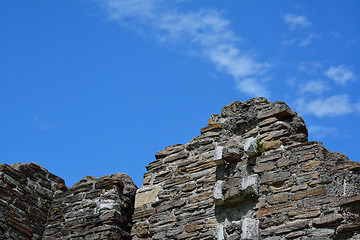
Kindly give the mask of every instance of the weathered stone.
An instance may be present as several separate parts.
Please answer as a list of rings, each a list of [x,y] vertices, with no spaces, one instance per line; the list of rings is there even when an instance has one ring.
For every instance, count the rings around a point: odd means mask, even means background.
[[[326,215],[326,216],[314,219],[313,220],[313,225],[316,227],[322,227],[327,226],[334,223],[341,222],[343,220],[343,216],[340,214],[328,214],[330,215]]]
[[[255,137],[258,135],[260,128],[257,127],[252,129],[248,131],[246,131],[246,133],[244,134],[244,138],[248,138]]]
[[[165,158],[164,159],[164,163],[168,163],[173,162],[177,160],[184,159],[189,157],[189,152],[187,151],[184,151],[170,155]]]
[[[194,173],[205,170],[211,168],[215,167],[216,165],[216,163],[212,160],[207,160],[209,161],[199,162],[191,167],[188,167],[186,170],[186,172],[190,173]]]
[[[277,118],[273,117],[266,119],[262,121],[259,123],[259,127],[261,127],[277,122]]]
[[[268,154],[266,152],[265,155],[264,155],[257,157],[256,162],[259,163],[270,161],[273,161],[277,159],[281,158],[281,154],[279,153],[266,155]]]
[[[159,187],[157,188],[155,188],[149,191],[141,192],[137,193],[135,199],[135,208],[137,208],[141,207],[146,204],[150,204],[154,202],[155,202],[156,199],[158,195],[161,190],[161,188]]]
[[[220,114],[215,114],[211,115],[211,116],[208,121],[208,125],[212,125],[218,123],[219,117],[220,119]]]
[[[291,211],[288,213],[289,217],[295,218],[296,219],[307,218],[311,218],[318,217],[321,213],[320,209],[319,208],[315,208],[313,209],[299,210],[295,211]]]
[[[253,170],[256,173],[261,173],[261,172],[273,170],[275,168],[275,164],[272,162],[267,162],[269,163],[265,163],[259,166],[254,167]]]
[[[341,225],[336,228],[336,232],[339,233],[351,232],[356,230],[360,230],[360,223],[357,223],[353,224],[347,224]]]
[[[217,124],[213,124],[206,127],[202,128],[200,132],[201,132],[201,134],[205,133],[206,132],[214,130],[221,129],[222,127],[220,123],[215,123]]]
[[[192,183],[188,183],[190,184],[186,184],[182,189],[182,191],[187,192],[194,190],[196,188],[196,184]]]
[[[271,182],[272,186],[270,186],[270,188],[271,192],[275,194],[277,193],[284,192],[288,192],[290,191],[292,186],[293,186],[294,182],[293,178],[289,178],[289,179],[283,181],[279,181],[272,183]]]
[[[283,167],[286,169],[290,167],[292,165],[293,165],[297,163],[297,158],[283,158],[281,159],[280,159],[276,162],[276,166],[280,168]]]
[[[267,228],[272,226],[276,226],[281,224],[285,221],[285,217],[284,215],[280,215],[280,216],[273,217],[265,219],[260,225],[261,228]]]
[[[295,194],[291,196],[291,200],[295,201],[298,200],[305,198],[307,198],[311,197],[325,194],[326,190],[325,188],[321,187],[322,188],[318,188],[310,190],[300,192],[296,193]]]
[[[287,193],[280,193],[278,194],[269,196],[268,198],[268,202],[273,205],[275,204],[284,203],[288,201],[288,198],[289,194]]]
[[[262,119],[271,117],[284,118],[288,118],[292,116],[293,114],[289,107],[283,102],[281,102],[280,101],[272,104],[272,106],[269,110],[263,111],[260,112],[257,117],[258,119]]]
[[[185,147],[186,146],[181,144],[177,144],[175,145],[169,146],[165,148],[166,149],[160,151],[156,153],[155,157],[156,159],[163,158],[169,155],[182,151]]]
[[[12,218],[10,218],[8,222],[9,226],[10,226],[18,230],[26,235],[30,237],[32,237],[33,233],[32,229],[31,229],[25,225],[21,223],[20,223],[14,219]]]
[[[276,228],[275,233],[278,234],[282,234],[295,231],[301,230],[307,227],[309,222],[308,220],[296,220],[296,221],[285,223],[285,224],[280,226]]]
[[[328,177],[324,177],[324,178],[311,181],[310,183],[309,181],[309,186],[312,187],[316,187],[318,185],[323,185],[332,183],[333,179],[332,181],[332,178]]]
[[[190,181],[190,177],[188,176],[178,176],[180,177],[175,177],[171,179],[165,181],[163,188],[166,189],[166,188],[170,188],[174,186],[179,185],[186,183]]]
[[[291,192],[295,192],[303,190],[305,190],[309,187],[308,186],[306,183],[304,184],[292,187],[291,190]]]
[[[222,204],[225,199],[224,198],[223,191],[224,181],[220,180],[218,180],[215,185],[213,192],[213,197],[215,201],[215,203],[220,204]]]
[[[204,225],[202,224],[198,224],[200,225],[186,225],[185,227],[185,231],[188,232],[194,232],[204,228]]]
[[[263,147],[265,150],[266,152],[266,150],[275,149],[279,148],[281,145],[281,141],[277,140],[275,141],[267,141],[263,142]]]
[[[333,167],[329,170],[329,174],[332,175],[342,171],[345,169],[347,169],[351,171],[359,171],[360,169],[360,164],[359,162],[347,161],[345,163],[339,164]]]
[[[257,142],[256,138],[251,137],[247,139],[246,140],[244,144],[244,150],[246,154],[250,157],[253,157],[258,155],[259,154],[257,150]]]
[[[318,179],[319,177],[319,175],[317,171],[311,171],[313,172],[309,172],[298,174],[297,176],[297,180],[299,184],[302,184],[310,182],[310,180]]]
[[[290,202],[288,203],[276,205],[270,207],[262,208],[257,211],[257,217],[269,216],[270,215],[277,213],[285,212],[296,209],[297,207],[297,206],[296,202]]]
[[[326,228],[320,229],[319,228],[315,229],[306,231],[310,238],[308,239],[317,240],[328,240],[333,239],[333,236],[335,232],[335,230],[331,228]],[[329,238],[330,237],[332,238]]]
[[[315,161],[311,161],[307,163],[302,166],[303,170],[307,171],[314,168],[319,166],[320,165],[320,161],[314,160]]]
[[[314,153],[310,153],[312,154],[308,154],[301,156],[301,162],[311,160],[315,158],[316,156],[316,154]]]
[[[343,206],[345,205],[352,204],[359,204],[360,202],[360,196],[354,196],[356,197],[347,198],[340,201],[340,205],[344,205]]]
[[[305,236],[306,232],[304,231],[294,231],[296,232],[292,232],[285,235],[286,240],[287,239],[291,239],[303,236]]]
[[[148,217],[155,213],[157,211],[154,209],[148,209],[150,210],[136,211],[132,217],[135,221],[135,219],[144,218]]]
[[[234,152],[224,152],[223,154],[223,158],[226,162],[231,163],[240,162],[241,160],[241,159],[238,153]]]
[[[290,172],[269,172],[271,173],[267,173],[261,178],[260,183],[261,184],[275,184],[281,182],[283,182],[289,179],[291,175]]]
[[[332,196],[319,196],[319,197],[307,199],[304,199],[303,202],[304,207],[307,208],[319,205],[329,204],[330,202],[330,205],[335,204],[333,205],[338,205],[339,204],[336,197]]]
[[[199,202],[209,199],[211,196],[212,198],[213,192],[211,191],[205,191],[207,192],[203,192],[199,194],[195,197],[191,198],[188,202],[190,204]]]
[[[242,222],[242,229],[241,238],[244,239],[258,239],[259,237],[259,220],[250,218],[244,218]]]

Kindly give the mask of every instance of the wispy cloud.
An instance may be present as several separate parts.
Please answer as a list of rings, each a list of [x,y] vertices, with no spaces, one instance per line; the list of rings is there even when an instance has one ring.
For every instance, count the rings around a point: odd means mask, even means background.
[[[34,121],[39,129],[42,131],[45,131],[50,129],[53,128],[53,124],[51,122],[47,121],[45,121],[39,118],[40,117],[36,117],[35,116]]]
[[[270,94],[264,84],[264,80],[260,80],[255,78],[248,78],[246,79],[237,81],[236,85],[236,89],[240,90],[239,91],[247,93],[248,95],[257,96],[267,96]]]
[[[303,15],[287,14],[284,16],[284,20],[286,24],[289,24],[291,30],[297,29],[301,28],[299,29],[305,28],[311,26],[311,22],[307,19],[307,17]]]
[[[351,71],[350,67],[344,65],[340,65],[336,67],[332,66],[326,71],[325,70],[324,74],[331,79],[336,83],[340,85],[344,86],[348,83],[347,82],[356,80],[356,78],[355,74]]]
[[[336,39],[341,39],[342,37],[342,36],[339,32],[335,31],[333,31],[329,33],[330,36]]]
[[[307,46],[314,40],[320,38],[320,35],[319,34],[315,34],[311,33],[304,39],[300,40],[300,41],[298,45],[302,47],[306,47]]]
[[[322,68],[322,64],[319,62],[313,61],[315,62],[301,62],[298,67],[298,70],[305,72],[312,75],[318,74],[319,70]]]
[[[311,81],[304,83],[299,84],[298,87],[298,92],[302,94],[306,93],[321,94],[326,91],[330,89],[330,88],[326,82],[321,80],[311,80]]]
[[[358,115],[359,113],[360,115],[360,101],[358,101],[355,105],[355,109]]]
[[[326,98],[320,98],[313,100],[307,100],[303,98],[298,99],[295,103],[296,109],[303,114],[310,114],[314,115],[318,117],[330,117],[344,115],[348,114],[353,112],[353,106],[350,102],[348,95],[344,94],[342,95],[336,95]]]
[[[258,84],[258,78],[271,66],[266,63],[258,62],[253,55],[242,50],[238,47],[239,43],[239,39],[231,29],[230,22],[224,17],[222,12],[212,9],[199,9],[198,11],[188,12],[181,11],[181,6],[176,5],[176,1],[174,2],[158,0],[151,0],[147,1],[139,0],[95,0],[102,3],[105,8],[109,19],[122,25],[133,29],[140,34],[154,37],[160,44],[169,44],[188,51],[188,53],[201,57],[211,62],[219,70],[231,75],[234,78],[237,90],[252,96],[268,96],[269,92],[266,88],[264,84]]]
[[[288,77],[286,80],[286,84],[290,87],[294,87],[296,83],[297,82],[296,77]]]
[[[321,126],[315,125],[310,125],[308,128],[309,132],[314,138],[318,140],[322,139],[326,137],[336,137],[343,136],[345,135],[341,134],[339,128]]]

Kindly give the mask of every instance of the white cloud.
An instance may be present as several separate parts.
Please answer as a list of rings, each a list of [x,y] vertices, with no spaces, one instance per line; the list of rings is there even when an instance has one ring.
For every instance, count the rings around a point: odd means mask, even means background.
[[[342,37],[342,36],[339,32],[333,31],[334,32],[330,32],[329,35],[334,38],[337,39],[341,39]]]
[[[313,62],[301,62],[298,67],[298,70],[302,71],[308,74],[312,74],[313,75],[318,74],[318,71],[322,68],[322,64],[320,62],[316,62],[317,61]]]
[[[116,0],[94,0],[101,3],[102,3],[106,10],[108,15],[109,19],[113,20],[117,20],[121,23],[125,23],[129,18],[135,18],[145,20],[145,19],[154,18],[155,5],[161,1],[155,0],[150,0],[146,1],[142,0],[120,0],[122,1]]]
[[[296,83],[297,82],[296,77],[290,77],[286,80],[286,84],[290,87],[294,87]]]
[[[306,38],[301,40],[298,45],[302,47],[306,47],[308,45],[314,40],[320,38],[320,35],[311,33]]]
[[[301,15],[290,14],[286,14],[284,17],[285,24],[286,23],[290,25],[290,29],[293,30],[299,28],[305,28],[311,26],[311,23],[305,16]]]
[[[308,128],[309,132],[309,135],[314,137],[316,139],[320,139],[331,136],[333,137],[337,137],[341,134],[340,133],[339,129],[331,127],[320,126],[314,125],[310,125]]]
[[[325,70],[324,74],[331,79],[336,83],[340,85],[345,86],[348,81],[352,81],[356,80],[356,78],[355,74],[351,71],[350,67],[344,65],[340,65],[336,67],[332,66],[326,71]]]
[[[42,120],[38,117],[36,117],[35,116],[34,121],[39,129],[42,131],[45,131],[50,129],[53,128],[53,124],[51,122]]]
[[[303,84],[299,84],[298,87],[298,92],[302,94],[307,93],[320,94],[330,89],[330,88],[325,81],[317,80],[312,80]]]
[[[330,117],[335,116],[345,115],[353,112],[353,107],[349,100],[349,97],[345,94],[341,95],[336,95],[326,98],[320,98],[313,100],[306,100],[303,98],[298,99],[295,104],[297,110],[303,114],[312,114],[318,117],[322,117],[326,116]]]
[[[234,79],[237,86],[241,83],[246,83],[246,88],[242,87],[236,87],[240,91],[250,95],[268,93],[264,84],[259,86],[257,79],[271,66],[269,64],[257,62],[252,55],[240,50],[237,46],[239,39],[233,32],[230,27],[230,22],[224,18],[222,13],[216,10],[206,9],[193,12],[182,12],[179,7],[174,6],[174,2],[158,0],[96,0],[102,3],[106,9],[110,19],[128,27],[134,28],[139,33],[145,35],[154,36],[161,44],[170,44],[178,48],[191,54],[199,56],[213,63],[217,69],[231,75]]]
[[[359,113],[360,115],[360,101],[355,104],[355,109],[358,115]]]
[[[259,81],[258,79],[254,78],[249,78],[242,80],[238,80],[236,84],[236,89],[237,89],[242,92],[244,92],[251,96],[259,96],[268,97],[270,94],[263,83],[263,81]]]

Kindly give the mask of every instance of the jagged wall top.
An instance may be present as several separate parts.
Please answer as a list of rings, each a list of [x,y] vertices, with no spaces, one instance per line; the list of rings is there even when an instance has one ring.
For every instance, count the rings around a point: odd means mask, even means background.
[[[359,195],[360,163],[350,161],[345,155],[328,151],[318,142],[307,142],[308,131],[302,118],[281,101],[271,103],[264,98],[254,98],[244,102],[236,101],[222,108],[221,114],[213,114],[208,121],[208,126],[201,129],[201,135],[184,144],[178,144],[167,147],[155,155],[156,160],[149,164],[143,180],[144,186],[137,190],[133,219],[134,223],[131,234],[134,239],[219,239],[259,239],[274,240],[297,239],[348,239],[360,237],[359,207],[355,207],[360,201]],[[264,152],[251,153],[246,147],[249,141],[261,141]]]
[[[252,136],[262,139],[266,137],[264,133],[269,132],[270,125],[274,133],[273,140],[282,140],[284,145],[307,141],[308,133],[304,120],[294,111],[290,109],[288,105],[282,101],[272,102],[263,97],[257,97],[244,102],[240,101],[235,101],[227,105],[222,108],[221,114],[213,114],[208,121],[208,126],[201,129],[201,133],[204,134],[215,129],[221,129],[226,132],[223,136],[226,137],[230,137],[234,135],[241,135],[245,138]],[[285,137],[291,137],[287,141]]]

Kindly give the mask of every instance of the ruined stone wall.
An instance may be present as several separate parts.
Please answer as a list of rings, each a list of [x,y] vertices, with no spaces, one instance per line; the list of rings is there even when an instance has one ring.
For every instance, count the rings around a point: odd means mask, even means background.
[[[264,239],[272,240],[293,239],[360,239],[360,174],[360,164],[349,160],[345,155],[326,150],[320,142],[307,142],[307,131],[304,121],[283,102],[270,103],[265,98],[257,98],[244,102],[236,101],[224,107],[221,113],[212,115],[206,128],[201,129],[201,135],[182,145],[170,146],[156,154],[156,160],[148,165],[143,181],[144,186],[138,189],[135,202],[134,223],[131,233],[134,239]]]
[[[89,176],[76,183],[73,187],[60,189],[56,191],[51,205],[45,230],[43,235],[43,239],[53,240],[60,239],[91,239],[114,239],[125,240],[130,239],[131,222],[134,206],[134,196],[137,189],[128,174],[120,174],[108,175],[98,178]]]
[[[53,197],[53,194],[57,186],[64,184],[64,180],[50,173],[45,169],[34,163],[29,163],[25,164],[14,164],[10,166],[5,164],[0,164],[0,239],[42,239],[42,235],[45,228],[47,217]]]
[[[65,185],[64,180],[50,173],[45,169],[34,163],[25,163],[27,164],[0,165],[0,239],[17,239],[21,240],[36,239],[109,239],[130,239],[131,222],[134,206],[134,198],[137,187],[127,174],[119,174],[109,175],[99,178],[87,176],[69,189]]]
[[[351,161],[345,155],[327,150],[318,142],[308,142],[306,126],[302,118],[282,102],[270,102],[264,98],[255,98],[244,102],[236,101],[224,107],[220,114],[211,115],[207,127],[201,128],[201,135],[192,139],[189,143],[169,146],[155,155],[156,160],[149,164],[143,180],[144,186],[138,189],[127,174],[106,175],[100,178],[87,176],[72,187],[66,187],[63,180],[35,163],[0,165],[0,239],[17,239],[22,240],[51,239],[130,239],[139,240],[162,239],[213,239],[222,240],[249,239],[284,240],[289,239],[314,240],[343,239],[360,239],[360,163]]]

